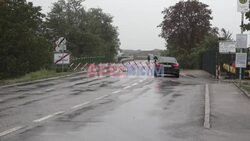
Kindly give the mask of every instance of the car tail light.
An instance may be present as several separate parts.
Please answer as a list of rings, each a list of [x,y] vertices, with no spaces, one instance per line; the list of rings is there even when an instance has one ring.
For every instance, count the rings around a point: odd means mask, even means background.
[[[175,68],[179,68],[179,64],[172,64],[172,67]]]

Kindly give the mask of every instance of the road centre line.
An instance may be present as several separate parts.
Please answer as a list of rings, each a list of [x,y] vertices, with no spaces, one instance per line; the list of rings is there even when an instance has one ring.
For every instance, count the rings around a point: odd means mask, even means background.
[[[15,127],[11,129],[5,131],[1,133],[0,132],[0,137],[2,137],[14,132],[15,132],[25,127],[21,126],[17,126],[19,127]],[[1,140],[1,139],[0,138],[0,140]]]
[[[94,100],[100,100],[105,98],[109,96],[110,95],[106,95],[99,97]]]
[[[51,89],[46,89],[45,92],[49,92],[54,90],[54,88],[49,88]]]
[[[209,86],[207,83],[205,86],[205,109],[204,122],[204,126],[207,130],[208,129],[211,127],[210,122],[210,117],[211,111],[210,106],[211,108],[210,101],[210,97]]]
[[[87,105],[91,102],[87,102],[77,105],[74,106],[70,108],[72,109],[76,109]]]
[[[134,84],[131,85],[134,86],[138,85],[138,83],[134,83]]]
[[[65,113],[64,111],[61,111],[56,113],[40,118],[40,119],[33,120],[35,121],[32,121],[36,123],[44,121],[58,115]]]
[[[127,86],[122,89],[127,89],[131,87],[132,86]]]
[[[54,116],[52,115],[48,115],[48,116],[35,120],[32,122],[37,122],[35,123],[40,122],[41,122],[50,118]]]
[[[116,94],[121,92],[121,90],[116,91],[112,92],[112,94]]]

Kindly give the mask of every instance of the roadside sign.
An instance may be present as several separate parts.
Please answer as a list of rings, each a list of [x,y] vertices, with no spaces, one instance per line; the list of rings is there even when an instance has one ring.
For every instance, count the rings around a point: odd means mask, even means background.
[[[234,41],[223,41],[219,43],[219,51],[221,54],[236,53],[236,42]]]
[[[249,11],[249,0],[237,0],[238,8],[237,7],[238,12],[245,13]]]
[[[54,64],[60,65],[69,64],[70,64],[70,54],[68,53],[54,53]]]
[[[236,39],[237,45],[236,43],[236,48],[239,48],[244,49],[242,48],[247,48],[247,38],[248,38],[247,34],[238,34],[236,35]]]
[[[246,68],[247,66],[247,53],[236,53],[236,61],[235,62],[236,68]]]
[[[62,37],[60,37],[56,42],[56,46],[55,50],[58,52],[63,52],[63,51],[67,50],[66,45],[66,38]]]

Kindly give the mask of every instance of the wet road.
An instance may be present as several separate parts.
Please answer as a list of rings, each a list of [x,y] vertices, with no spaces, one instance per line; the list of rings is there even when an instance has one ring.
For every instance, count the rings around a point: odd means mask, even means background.
[[[207,78],[194,74],[190,71],[188,74],[179,78],[167,77],[162,78],[146,77],[87,77],[83,74],[72,77],[29,85],[19,86],[7,88],[2,88],[0,92],[1,97],[0,108],[0,141],[56,141],[108,141],[112,140],[127,141],[150,141],[154,140],[161,141],[172,140],[176,141],[183,140],[198,141],[203,140],[204,96],[204,92],[205,84],[211,82]]]

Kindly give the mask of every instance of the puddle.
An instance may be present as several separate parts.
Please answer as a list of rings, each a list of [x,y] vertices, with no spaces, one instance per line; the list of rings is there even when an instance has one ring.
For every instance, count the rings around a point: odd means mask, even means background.
[[[42,100],[46,98],[42,98],[40,99],[34,100],[26,102],[20,105],[24,106],[37,102]]]
[[[36,86],[40,88],[51,86],[54,86],[56,84],[52,83],[48,83],[44,84],[37,84]]]
[[[179,97],[184,95],[181,94],[174,94],[173,97],[174,98]]]
[[[0,112],[6,111],[7,110],[15,108],[11,106],[12,107],[8,107],[0,109]]]
[[[75,111],[74,112],[63,116],[58,118],[57,120],[60,121],[70,121],[76,117],[82,115],[83,113],[94,109],[94,107],[92,106],[87,106],[89,107],[84,107]]]

